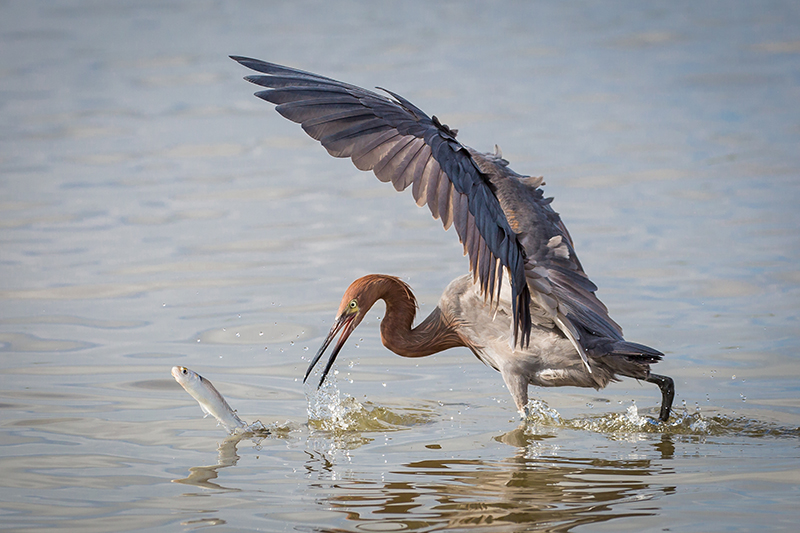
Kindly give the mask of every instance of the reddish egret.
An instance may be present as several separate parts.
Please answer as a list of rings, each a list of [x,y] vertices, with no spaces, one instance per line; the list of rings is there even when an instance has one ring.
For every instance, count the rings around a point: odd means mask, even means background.
[[[349,157],[359,170],[372,170],[382,182],[391,182],[398,191],[410,187],[419,207],[427,204],[434,218],[440,218],[446,230],[453,224],[469,260],[471,273],[450,282],[433,313],[412,329],[417,306],[411,288],[396,277],[373,274],[355,280],[345,292],[334,325],[306,372],[306,379],[338,332],[342,333],[319,380],[321,385],[345,342],[376,301],[383,298],[387,309],[381,325],[381,340],[388,349],[404,357],[420,357],[458,346],[468,347],[478,359],[500,372],[522,416],[527,413],[528,385],[592,387],[599,390],[620,376],[644,380],[658,385],[663,395],[659,420],[668,420],[674,395],[673,379],[649,371],[664,355],[653,348],[624,340],[621,327],[609,317],[606,306],[595,295],[597,288],[583,270],[566,227],[543,194],[542,178],[523,176],[512,171],[496,147],[495,153],[479,153],[456,140],[457,131],[430,116],[399,95],[384,89],[386,96],[315,74],[254,59],[232,56],[239,63],[261,74],[245,77],[247,81],[266,88],[255,95],[276,105],[277,112],[300,125],[308,135],[317,140],[335,157]]]

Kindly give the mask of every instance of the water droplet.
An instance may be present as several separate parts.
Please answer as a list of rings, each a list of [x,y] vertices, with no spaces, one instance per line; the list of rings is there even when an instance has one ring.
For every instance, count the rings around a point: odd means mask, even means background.
[[[197,341],[199,343],[202,341],[198,338]]]
[[[309,347],[308,349],[308,346],[304,346],[303,349],[304,351],[308,351]]]
[[[264,334],[262,330],[260,333],[259,331],[259,336],[263,336]]]
[[[386,387],[387,385],[384,381],[382,384],[383,387]]]
[[[238,332],[234,335],[238,338],[240,338],[240,333]]]
[[[166,305],[168,304],[164,303],[163,302],[162,307],[166,307]]]
[[[736,375],[735,374],[731,376],[731,379],[734,380],[736,379]]]
[[[290,345],[294,346],[292,345],[294,345],[294,341],[290,341]]]

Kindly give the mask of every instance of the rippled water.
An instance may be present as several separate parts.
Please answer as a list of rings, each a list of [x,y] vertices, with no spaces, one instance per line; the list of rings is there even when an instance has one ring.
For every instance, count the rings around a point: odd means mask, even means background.
[[[798,336],[800,228],[800,16],[796,2],[660,3],[359,3],[160,2],[114,3],[65,1],[0,3],[0,527],[19,530],[166,531],[212,528],[228,531],[433,531],[447,528],[475,531],[748,531],[759,529],[794,531],[800,518],[800,369]],[[463,142],[484,151],[498,143],[517,172],[545,176],[547,192],[570,229],[583,264],[627,337],[667,353],[657,371],[677,381],[676,412],[666,425],[654,421],[661,395],[653,385],[627,380],[601,391],[532,389],[531,416],[521,423],[500,377],[460,349],[419,360],[403,360],[384,349],[377,338],[382,308],[376,306],[342,352],[332,382],[318,392],[301,384],[304,370],[328,329],[342,292],[355,277],[371,272],[393,273],[410,282],[427,314],[448,282],[468,268],[456,238],[408,197],[335,159],[253,95],[228,53],[257,56],[360,84],[391,88],[457,129]],[[169,375],[172,365],[184,365],[211,379],[242,417],[266,429],[228,438]]]

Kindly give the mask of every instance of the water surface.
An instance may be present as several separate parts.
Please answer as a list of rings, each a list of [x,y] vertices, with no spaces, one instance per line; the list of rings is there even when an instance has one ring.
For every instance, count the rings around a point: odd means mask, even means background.
[[[611,3],[512,2],[488,6],[445,2],[334,3],[189,2],[115,3],[64,1],[5,2],[0,8],[0,505],[3,527],[17,530],[168,531],[213,528],[223,531],[532,531],[711,531],[790,530],[800,521],[800,374],[798,333],[800,228],[800,14],[794,2]],[[375,307],[340,356],[333,382],[317,394],[300,383],[306,366],[327,331],[343,291],[354,278],[372,272],[396,274],[413,285],[425,315],[448,282],[468,269],[454,232],[447,232],[409,197],[337,160],[257,98],[228,54],[253,55],[359,84],[391,88],[458,130],[463,143],[488,152],[497,142],[517,172],[543,176],[599,294],[630,338],[666,352],[657,370],[677,383],[676,413],[666,426],[651,423],[661,398],[656,386],[627,380],[599,392],[579,389],[531,390],[533,417],[521,425],[500,376],[461,349],[414,361],[391,355],[377,339],[382,307]],[[229,438],[169,376],[172,365],[188,366],[211,380],[246,421],[262,421],[270,433]]]

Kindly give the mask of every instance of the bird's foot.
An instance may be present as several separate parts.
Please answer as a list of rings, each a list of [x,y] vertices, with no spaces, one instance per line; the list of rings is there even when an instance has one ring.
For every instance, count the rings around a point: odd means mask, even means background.
[[[646,379],[645,381],[653,383],[658,385],[662,393],[662,402],[659,417],[659,422],[668,422],[674,397],[675,390],[674,385],[674,381],[669,377],[651,373]]]

